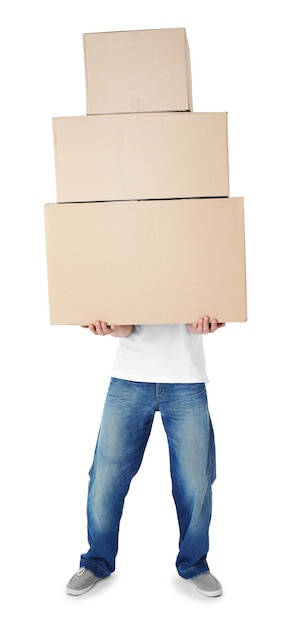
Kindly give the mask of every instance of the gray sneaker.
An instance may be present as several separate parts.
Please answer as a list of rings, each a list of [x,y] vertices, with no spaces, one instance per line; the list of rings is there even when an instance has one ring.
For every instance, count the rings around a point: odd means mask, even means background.
[[[189,579],[191,583],[193,583],[198,591],[203,595],[213,597],[221,595],[223,591],[220,583],[210,572],[206,572]]]
[[[80,595],[85,593],[89,591],[95,584],[97,582],[103,579],[97,577],[89,570],[83,567],[82,566],[79,570],[69,581],[66,588],[67,593],[71,595]]]

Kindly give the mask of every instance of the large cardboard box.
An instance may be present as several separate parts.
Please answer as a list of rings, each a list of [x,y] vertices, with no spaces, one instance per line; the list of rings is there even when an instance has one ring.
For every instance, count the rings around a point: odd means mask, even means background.
[[[229,193],[227,119],[227,113],[153,113],[102,115],[63,117],[53,119],[57,196],[57,202],[79,202],[113,200],[156,199],[196,197],[227,197]]]
[[[222,199],[201,199],[59,204],[46,204],[45,211],[50,317],[51,324],[75,324],[86,325],[100,319],[109,323],[122,324],[190,323],[205,314],[227,322],[246,321],[246,290],[243,198]]]
[[[86,84],[87,114],[171,111],[192,111],[192,98],[190,56],[186,33],[184,28],[94,33],[83,34]]]

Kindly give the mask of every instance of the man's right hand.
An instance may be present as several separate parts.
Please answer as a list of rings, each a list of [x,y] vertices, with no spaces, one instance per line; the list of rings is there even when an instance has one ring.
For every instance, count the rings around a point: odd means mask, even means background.
[[[123,337],[128,337],[133,331],[134,325],[109,325],[105,322],[98,320],[96,322],[82,327],[84,328],[88,328],[93,334],[101,336],[111,335],[111,336],[120,338]]]

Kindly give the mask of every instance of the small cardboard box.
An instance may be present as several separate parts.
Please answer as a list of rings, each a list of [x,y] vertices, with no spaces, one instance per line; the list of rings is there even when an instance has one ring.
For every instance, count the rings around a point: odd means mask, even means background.
[[[205,199],[59,204],[45,204],[45,216],[50,314],[51,324],[70,324],[86,325],[98,319],[115,324],[192,323],[205,314],[221,321],[236,322],[246,321],[246,288],[243,198],[214,199]]]
[[[192,98],[190,56],[186,33],[184,28],[93,33],[83,34],[86,86],[87,114],[143,112],[174,111],[192,111]]]
[[[153,113],[100,115],[53,118],[54,145],[57,193],[57,202],[75,202],[203,197],[229,197],[227,113]]]

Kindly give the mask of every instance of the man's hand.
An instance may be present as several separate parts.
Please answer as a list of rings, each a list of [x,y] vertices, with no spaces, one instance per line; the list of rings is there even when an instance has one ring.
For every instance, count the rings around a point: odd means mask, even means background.
[[[225,323],[220,323],[215,319],[210,319],[210,317],[206,316],[201,318],[200,318],[198,322],[191,324],[187,324],[187,327],[190,333],[195,334],[206,334],[214,332],[218,329],[225,326]]]
[[[127,337],[133,332],[134,325],[109,325],[105,322],[97,320],[95,323],[90,324],[87,326],[83,326],[83,328],[88,328],[93,334],[103,336],[110,335],[114,337],[122,338]]]

